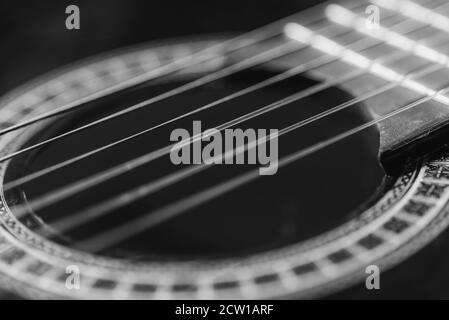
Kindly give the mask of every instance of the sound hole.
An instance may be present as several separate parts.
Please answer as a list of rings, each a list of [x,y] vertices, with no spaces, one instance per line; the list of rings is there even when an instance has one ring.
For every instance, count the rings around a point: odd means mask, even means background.
[[[336,227],[357,213],[363,204],[370,200],[381,185],[384,174],[377,161],[379,139],[377,131],[372,128],[278,170],[274,176],[264,176],[153,226],[124,240],[101,249],[98,253],[106,256],[139,260],[217,259],[246,255],[296,243]],[[168,155],[44,208],[36,209],[30,205],[30,213],[22,219],[33,229],[56,242],[87,251],[94,251],[87,243],[96,243],[98,235],[156,211],[187,197],[256,168],[256,165],[215,165],[198,174],[87,222],[64,230],[40,228],[40,224],[56,228],[58,221],[75,216],[93,205],[186,167],[173,165]],[[296,76],[280,83],[244,96],[151,132],[27,183],[6,193],[9,204],[31,202],[47,193],[170,144],[170,133],[176,128],[184,128],[192,132],[192,120],[201,120],[203,130],[211,128],[316,84],[313,80],[300,76]],[[252,69],[168,99],[51,144],[27,156],[18,157],[11,162],[6,173],[6,181],[10,181],[97,148],[160,123],[275,75],[272,71]],[[84,124],[185,83],[185,79],[175,78],[165,83],[152,83],[90,105],[81,112],[61,118],[26,143],[30,145]],[[347,93],[337,88],[331,88],[235,126],[244,129],[251,128],[280,129],[328,109],[351,98]],[[279,138],[279,159],[287,155],[361,124],[367,121],[362,105],[355,106],[287,134]]]

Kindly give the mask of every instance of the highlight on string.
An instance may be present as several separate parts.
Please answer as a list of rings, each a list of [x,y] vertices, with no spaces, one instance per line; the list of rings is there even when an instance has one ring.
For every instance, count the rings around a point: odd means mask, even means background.
[[[388,81],[400,83],[401,86],[427,96],[432,96],[434,100],[444,104],[449,105],[449,97],[439,94],[434,90],[421,83],[410,79],[379,63],[373,61],[358,53],[344,47],[336,42],[318,34],[296,23],[288,23],[284,29],[286,35],[290,38],[309,45],[317,49],[330,54],[338,56],[341,60],[360,68],[368,70],[371,73],[383,79]],[[446,66],[447,60],[442,61]],[[412,52],[416,53],[411,47]],[[416,46],[420,46],[418,43]]]

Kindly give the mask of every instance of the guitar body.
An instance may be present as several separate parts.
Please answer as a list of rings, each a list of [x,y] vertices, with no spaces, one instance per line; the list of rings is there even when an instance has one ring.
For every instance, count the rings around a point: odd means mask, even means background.
[[[358,30],[334,22],[326,2],[242,36],[186,37],[168,41],[155,41],[90,58],[46,74],[11,91],[0,100],[0,288],[18,298],[123,299],[232,299],[320,298],[447,298],[447,236],[449,196],[449,154],[446,127],[449,112],[444,97],[449,71],[444,63],[435,63],[422,54],[396,46],[387,38],[369,37]],[[203,129],[278,129],[276,171],[274,175],[260,175],[258,164],[172,163],[171,134],[180,127],[193,135],[198,121]],[[442,30],[409,19],[389,8],[381,10],[381,26],[439,52],[447,52],[449,41]],[[286,23],[297,23],[316,35],[302,42],[285,32]],[[338,4],[362,17],[369,2],[345,1]],[[367,280],[373,269],[380,271],[380,290],[370,289]],[[355,52],[372,61],[365,69],[358,66]],[[436,1],[417,2],[432,9],[442,5]],[[376,74],[374,62],[384,69]],[[198,144],[204,150],[207,138]],[[393,81],[389,74],[402,76]],[[166,66],[177,67],[168,73]]]

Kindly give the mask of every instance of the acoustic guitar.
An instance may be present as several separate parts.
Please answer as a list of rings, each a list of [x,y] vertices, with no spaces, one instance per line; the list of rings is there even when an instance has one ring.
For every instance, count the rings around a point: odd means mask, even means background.
[[[18,298],[117,299],[229,299],[318,298],[448,298],[449,279],[447,275],[449,237],[444,233],[449,223],[449,157],[447,124],[449,119],[449,3],[437,0],[328,1],[241,35],[168,39],[97,55],[32,80],[3,96],[0,102],[0,288]],[[194,159],[196,152],[204,152],[212,141],[206,130],[218,139],[229,129],[245,134],[242,145],[213,154],[221,159]],[[268,132],[262,140],[276,170],[262,175],[263,162],[250,161],[250,151],[261,150],[261,141],[252,139],[249,133]],[[178,142],[192,161],[173,163]],[[172,139],[176,131],[190,134],[185,140]]]

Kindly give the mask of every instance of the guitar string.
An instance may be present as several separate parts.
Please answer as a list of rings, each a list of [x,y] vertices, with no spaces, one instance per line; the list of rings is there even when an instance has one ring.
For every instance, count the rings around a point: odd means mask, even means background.
[[[113,198],[103,201],[98,204],[76,213],[70,216],[51,223],[52,227],[63,232],[70,228],[74,228],[81,224],[124,206],[150,194],[158,191],[162,188],[166,187],[205,169],[208,165],[202,165],[185,169],[152,182],[140,186],[132,190],[123,193]],[[412,72],[407,75],[398,83],[390,83],[385,86],[376,89],[367,95],[369,97],[373,96],[373,92],[380,93],[395,87],[414,77],[420,77],[443,68],[447,65],[442,65],[433,65],[423,68],[416,72]],[[285,130],[281,130],[278,136],[291,131],[290,128],[296,129],[304,125],[312,122],[330,114],[352,105],[348,103],[344,103],[336,107],[298,123]],[[375,60],[370,64],[374,64],[377,61]],[[363,99],[356,99],[362,102]],[[248,144],[248,149],[252,148]],[[231,156],[234,154],[231,151]]]
[[[73,102],[67,104],[55,110],[51,111],[0,130],[0,136],[5,134],[31,125],[49,118],[69,112],[81,107],[88,103],[98,99],[118,92],[124,89],[129,89],[129,85],[136,86],[150,80],[189,68],[192,66],[191,56],[201,58],[199,63],[203,63],[213,59],[206,54],[214,51],[236,42],[237,51],[238,50],[266,40],[283,33],[279,31],[275,31],[277,25],[281,25],[289,18],[287,17],[271,23],[262,27],[243,34],[236,37],[209,47],[191,55],[184,57],[166,65],[151,71],[147,74],[140,75],[88,95]],[[170,90],[171,94],[177,94],[192,89],[196,86],[202,86],[201,82],[213,77],[211,73],[208,78],[203,80],[197,79],[192,84],[188,83],[175,89]],[[168,92],[165,92],[161,98],[154,97],[135,106],[129,108],[129,112],[147,106],[143,103],[151,104],[169,97]],[[169,68],[168,73],[158,74],[163,68]],[[315,23],[326,19],[323,16],[321,19],[313,20],[308,23]],[[304,15],[303,11],[290,16],[290,18],[300,15]],[[249,39],[245,38],[256,33],[255,39]],[[180,66],[176,67],[180,60],[184,63]],[[356,7],[356,9],[364,5],[362,4]],[[324,5],[322,4],[315,6],[318,7]],[[236,41],[243,41],[240,44]],[[223,54],[230,53],[225,51]],[[183,60],[187,60],[185,64]],[[232,73],[232,70],[227,71]],[[231,49],[230,52],[235,51]],[[225,68],[231,68],[231,66]]]
[[[0,136],[5,134],[28,126],[43,120],[68,112],[73,111],[87,103],[98,99],[144,83],[151,80],[191,67],[192,63],[192,59],[199,58],[199,63],[203,63],[213,59],[206,55],[222,49],[226,49],[226,46],[230,46],[234,45],[236,49],[230,49],[229,53],[266,40],[279,34],[279,31],[276,31],[276,25],[281,25],[288,17],[273,22],[261,27],[233,38],[208,47],[190,55],[176,60],[152,70],[147,73],[141,74],[90,94],[86,96],[66,104],[60,107],[56,110],[51,111],[0,130]],[[313,20],[308,23],[318,22],[325,19],[325,16],[317,20]],[[289,16],[291,18],[304,13],[300,12]],[[247,38],[252,36],[254,38]]]
[[[164,153],[155,154],[154,152],[121,165],[117,167],[87,178],[79,182],[64,187],[56,191],[47,194],[29,203],[33,208],[41,208],[44,206],[67,197],[83,190],[91,186],[101,183],[101,182],[109,179],[118,174],[123,173],[153,159],[157,156],[161,157]],[[275,107],[279,107],[279,105],[285,105],[285,103],[290,101],[284,99],[283,103],[270,105],[257,111],[251,115],[253,117],[259,114],[270,111]],[[246,115],[236,121],[232,121],[222,126],[224,128],[227,126],[247,120],[250,117]],[[339,79],[335,81],[314,87],[320,89],[334,84],[342,81]],[[18,216],[26,213],[26,207],[21,208],[17,207],[15,211]],[[301,91],[301,94],[293,97],[298,99],[304,96]],[[168,153],[170,150],[170,145],[165,151],[163,152]],[[310,94],[314,92],[306,89],[306,93]],[[362,72],[358,71],[354,76]]]
[[[290,40],[278,47],[274,47],[267,51],[233,65],[208,74],[189,83],[185,84],[129,107],[96,120],[89,123],[40,142],[1,157],[0,163],[10,159],[66,137],[93,127],[98,126],[106,122],[143,108],[169,98],[227,76],[254,66],[271,61],[277,57],[291,53],[305,47]]]
[[[129,107],[96,120],[89,123],[40,142],[0,157],[0,162],[2,162],[44,146],[48,144],[59,140],[88,129],[102,124],[106,122],[124,115],[141,109],[148,106],[206,84],[258,65],[272,61],[283,56],[300,50],[307,47],[296,42],[288,42],[273,48],[262,53],[239,62],[235,64],[208,74],[193,81],[175,88],[151,98]],[[331,27],[328,26],[322,29],[327,29]],[[395,16],[393,14],[388,17]],[[161,124],[158,128],[165,124]],[[147,130],[150,131],[157,128]]]
[[[0,162],[2,162],[41,147],[50,143],[87,129],[118,117],[127,113],[135,111],[151,104],[181,93],[191,89],[206,84],[201,82],[203,80],[207,83],[218,79],[212,77],[208,79],[198,79],[193,82],[169,91],[133,106],[92,122],[80,127],[35,144],[4,156],[0,157]],[[448,3],[445,3],[436,5],[435,10],[442,10],[438,7],[443,7]],[[164,123],[153,128],[148,129],[147,131],[151,131],[164,125]],[[226,76],[226,71],[224,73],[217,76],[219,78]],[[239,70],[228,70],[230,72],[227,76]],[[428,1],[432,4],[434,0]],[[396,14],[394,13],[389,16],[393,16]],[[210,74],[206,78],[212,75]],[[0,134],[1,136],[1,129]]]
[[[13,208],[16,216],[20,217],[28,212],[28,206],[32,207],[36,210],[61,200],[110,179],[163,156],[169,153],[173,145],[170,145],[126,162],[114,167],[88,177],[53,191],[48,192],[36,199],[30,200],[27,205],[18,205]],[[221,130],[268,112],[310,95],[321,91],[335,85],[354,78],[368,72],[365,70],[356,70],[356,71],[335,79],[324,82],[311,87],[290,96],[274,103],[268,105],[257,110],[234,119],[217,127],[217,130]],[[185,143],[189,144],[197,140],[201,139],[200,134]],[[400,52],[396,55],[400,58],[409,54],[405,52]]]
[[[411,18],[418,21],[425,22],[429,21],[434,28],[446,31],[449,31],[449,19],[445,16],[433,11],[429,8],[423,7],[422,5],[412,2],[408,0],[388,1],[384,0],[370,0],[373,4],[387,9],[391,11],[395,11],[406,17]]]
[[[77,245],[80,247],[88,247],[92,250],[98,251],[136,235],[161,222],[165,221],[169,218],[193,208],[215,197],[234,189],[259,177],[258,168],[246,174],[219,184],[213,187],[170,205],[156,211],[148,213],[141,218],[135,220],[96,236],[92,239],[85,240]],[[438,95],[443,95],[449,91],[449,87],[435,92],[433,96],[424,97],[418,100],[379,118],[338,135],[292,154],[282,159],[279,163],[279,167],[285,166],[306,156],[338,142],[378,123],[419,105],[434,98]]]
[[[141,217],[125,223],[119,226],[96,235],[92,238],[86,239],[77,243],[75,247],[82,248],[88,248],[90,251],[97,252],[105,249],[141,233],[184,212],[235,189],[260,177],[258,169],[254,169],[236,177],[208,188],[155,211],[151,211],[146,213]],[[278,163],[278,168],[281,168],[342,140],[358,133],[374,125],[422,104],[432,99],[438,95],[442,95],[449,92],[449,87],[437,91],[433,96],[426,96],[391,112],[377,119],[373,120],[325,140],[291,154],[281,159]]]
[[[211,166],[204,163],[187,168],[142,185],[82,210],[74,213],[67,217],[58,219],[50,223],[51,227],[59,232],[66,232],[90,221],[98,218],[110,212],[156,192],[202,171]],[[280,137],[284,135],[337,112],[364,101],[374,96],[396,87],[400,86],[400,83],[389,83],[365,94],[338,105],[330,109],[298,122],[280,130],[276,138]],[[405,74],[408,79],[421,77],[442,69],[444,66],[435,65]],[[234,149],[210,159],[212,163],[217,159],[226,159],[233,156]],[[264,138],[258,140],[246,145],[248,150],[252,149],[264,142]],[[236,155],[246,152],[244,148],[235,151]],[[34,230],[39,233],[45,230],[45,226]],[[267,141],[274,139],[274,136],[268,136]]]
[[[282,56],[285,54],[291,53],[290,50],[296,51],[305,48],[303,46],[293,49],[294,48],[286,49],[287,52],[278,51],[279,49],[274,49],[275,56],[270,58],[268,55],[268,60],[262,59],[259,61],[253,57],[226,68],[207,75],[201,78],[189,83],[137,104],[82,126],[58,135],[14,152],[0,157],[0,162],[2,162],[44,146],[51,143],[87,129],[98,125],[150,105],[173,96],[203,85],[247,68],[266,62],[274,60],[277,55]],[[164,123],[156,126],[147,130],[147,132],[151,131],[164,125]],[[437,5],[437,9],[446,5],[446,4]]]
[[[128,113],[133,112],[142,108],[195,88],[245,69],[266,62],[274,60],[277,54],[281,56],[290,53],[289,50],[297,51],[305,47],[300,47],[298,48],[286,48],[287,52],[278,51],[279,49],[274,48],[274,57],[268,57],[268,61],[258,61],[255,56],[246,60],[220,70],[210,74],[157,96],[120,111],[99,119],[83,126],[77,128],[51,138],[41,142],[7,155],[0,157],[0,162],[8,160],[14,157],[41,147],[50,143],[98,125],[116,118]],[[11,126],[11,131],[8,127],[0,131],[0,135],[23,127],[19,123],[18,127]],[[435,10],[442,10],[438,7],[444,7],[446,3],[438,4]],[[42,115],[41,120],[47,119],[46,115]],[[391,16],[396,15],[393,12]],[[54,113],[55,116],[60,113]],[[260,56],[264,56],[263,52]],[[251,61],[254,57],[255,61]]]
[[[222,187],[220,190],[221,194],[227,190],[225,187]],[[187,203],[192,203],[191,206],[193,207],[195,206],[194,201],[193,202],[192,200]],[[245,179],[241,179],[239,180],[243,183],[245,183],[246,180]],[[202,201],[206,201],[208,200],[203,197]],[[172,213],[172,215],[176,215],[176,213]],[[87,245],[90,243],[86,242]],[[108,237],[104,238],[102,239],[108,239],[106,238]],[[173,212],[173,207],[172,210],[171,212]],[[101,248],[97,249],[100,250],[101,250]],[[360,129],[360,131],[362,130],[364,129]],[[288,164],[289,163],[285,164],[288,165]],[[238,185],[237,182],[236,185]],[[117,240],[120,241],[120,239]],[[103,236],[105,235],[104,233]],[[182,205],[181,206],[182,208]]]
[[[28,182],[60,169],[84,159],[133,139],[169,124],[213,107],[241,96],[268,86],[313,69],[318,68],[338,60],[338,57],[324,55],[317,58],[269,78],[256,84],[226,96],[215,101],[171,119],[111,143],[61,162],[49,167],[32,173],[12,181],[8,182],[4,185],[4,190],[6,191],[16,187],[21,184]],[[367,38],[355,41],[348,45],[358,51],[365,50],[383,44],[382,41],[372,44],[364,44]],[[411,27],[403,33],[406,34],[427,28],[429,26],[417,27]],[[406,26],[406,21],[402,21],[391,27],[396,28]],[[345,35],[353,31],[344,32],[338,36]],[[433,44],[432,39],[428,39],[427,44]]]
[[[60,220],[52,224],[53,227],[62,232],[64,232],[68,227],[72,228],[77,226],[82,223],[84,223],[88,220],[93,219],[111,210],[114,210],[122,206],[130,203],[136,201],[136,199],[146,196],[153,192],[157,191],[171,183],[175,183],[182,179],[200,171],[206,167],[205,165],[196,167],[189,168],[178,174],[178,173],[164,178],[152,183],[144,185],[125,193],[121,194],[116,198],[108,200],[73,215],[74,219],[69,218]],[[279,136],[289,131],[282,130]],[[248,145],[248,149],[252,148],[254,145],[252,146]],[[233,156],[233,149],[230,155]],[[386,87],[392,87],[391,84]],[[256,145],[259,144],[257,141]],[[226,158],[225,154],[224,158]]]

